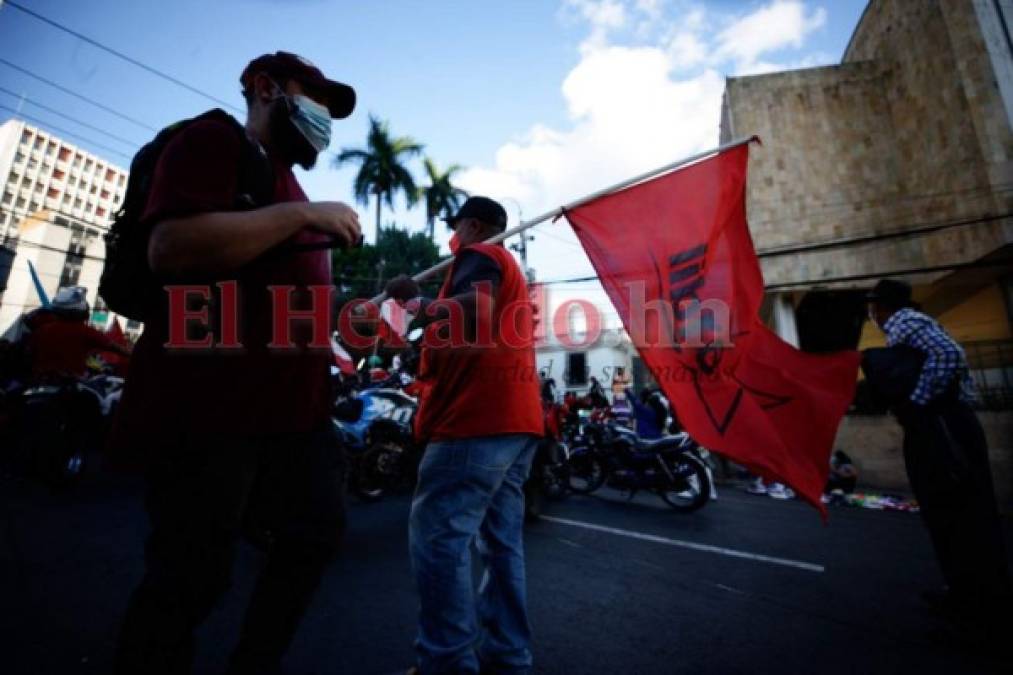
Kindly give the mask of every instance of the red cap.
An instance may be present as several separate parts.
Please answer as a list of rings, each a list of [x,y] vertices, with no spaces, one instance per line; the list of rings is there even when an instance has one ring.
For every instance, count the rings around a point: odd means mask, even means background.
[[[276,78],[285,80],[292,79],[324,95],[332,118],[345,118],[353,111],[356,101],[356,95],[353,88],[345,84],[327,79],[319,69],[305,58],[289,52],[279,51],[273,54],[265,54],[252,60],[244,70],[240,78],[244,91],[252,88],[253,78],[259,73],[264,73]]]

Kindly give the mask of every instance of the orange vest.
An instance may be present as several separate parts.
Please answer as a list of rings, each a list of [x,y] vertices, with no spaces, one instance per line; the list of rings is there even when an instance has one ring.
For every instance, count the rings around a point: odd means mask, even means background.
[[[515,260],[501,245],[474,244],[460,250],[473,249],[492,258],[500,265],[501,277],[492,312],[479,310],[475,346],[423,347],[418,378],[420,385],[420,404],[415,423],[415,434],[420,441],[444,440],[514,433],[542,435],[544,430],[534,349],[533,312],[525,280]],[[452,265],[439,295],[442,300],[449,296],[454,270]]]

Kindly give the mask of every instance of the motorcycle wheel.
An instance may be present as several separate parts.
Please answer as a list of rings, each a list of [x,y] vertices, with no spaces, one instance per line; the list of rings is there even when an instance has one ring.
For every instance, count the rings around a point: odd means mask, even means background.
[[[664,501],[677,511],[689,513],[697,510],[708,502],[711,490],[710,482],[705,466],[702,461],[688,454],[683,454],[665,460],[669,469],[676,477],[677,483],[657,491]]]
[[[572,456],[566,465],[566,477],[570,490],[578,494],[591,494],[602,486],[605,482],[606,474],[604,467],[599,459],[589,454]]]
[[[392,485],[392,481],[396,480],[400,459],[403,449],[399,446],[390,442],[378,442],[369,448],[359,460],[359,466],[353,477],[352,488],[358,498],[364,501],[374,502],[383,498],[387,491],[387,486]]]
[[[543,485],[547,497],[552,500],[558,500],[564,498],[567,494],[569,490],[568,479],[568,473],[565,465],[558,465],[556,466],[547,466],[543,468]]]
[[[525,520],[529,522],[536,520],[544,513],[545,499],[545,495],[542,486],[529,480],[524,486],[523,490],[525,499]]]

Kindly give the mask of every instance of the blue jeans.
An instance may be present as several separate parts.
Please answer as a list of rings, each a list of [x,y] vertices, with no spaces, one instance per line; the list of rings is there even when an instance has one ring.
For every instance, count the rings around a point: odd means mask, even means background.
[[[478,673],[481,663],[497,672],[526,673],[532,665],[531,630],[527,615],[526,586],[523,547],[524,498],[522,487],[528,476],[537,443],[535,436],[517,434],[490,436],[429,443],[419,469],[419,479],[411,509],[409,535],[410,552],[420,599],[419,633],[415,644],[422,675],[434,673]],[[476,538],[485,569],[476,600],[473,587],[471,545]]]

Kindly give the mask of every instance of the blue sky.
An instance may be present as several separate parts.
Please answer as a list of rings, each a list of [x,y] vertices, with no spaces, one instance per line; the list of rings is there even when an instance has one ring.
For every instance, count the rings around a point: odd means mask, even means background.
[[[414,136],[440,166],[455,162],[468,167],[461,179],[464,187],[502,199],[513,217],[520,207],[526,218],[623,178],[714,145],[717,139],[718,106],[725,76],[837,63],[864,7],[866,0],[574,0],[329,2],[322,0],[110,1],[19,0],[35,11],[241,107],[237,76],[252,57],[278,48],[298,52],[358,90],[359,106],[350,119],[334,124],[332,150],[363,143],[370,111],[389,121],[394,132]],[[0,9],[0,57],[157,127],[201,112],[214,104],[6,6]],[[0,86],[140,144],[153,134],[0,65]],[[590,273],[590,266],[562,222],[534,241],[531,261],[542,279]],[[310,198],[350,200],[351,170],[334,171],[323,160],[314,171],[300,176]],[[132,148],[26,104],[22,111],[131,154]],[[421,228],[422,213],[398,211],[395,218],[406,227]],[[129,160],[80,141],[81,145],[125,166]],[[372,233],[372,208],[360,207],[368,232]],[[15,107],[18,99],[0,93],[0,105]]]

